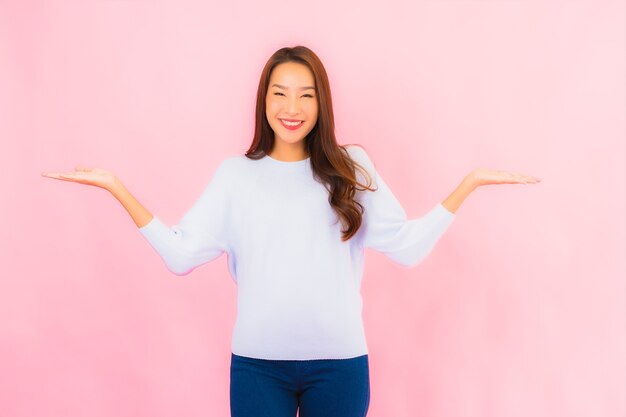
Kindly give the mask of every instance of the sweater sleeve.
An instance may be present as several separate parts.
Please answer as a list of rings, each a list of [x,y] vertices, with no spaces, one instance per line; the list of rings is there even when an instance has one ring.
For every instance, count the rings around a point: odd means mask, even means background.
[[[418,218],[408,219],[405,211],[374,165],[363,148],[356,146],[351,146],[351,154],[356,157],[356,161],[365,168],[372,178],[373,187],[376,191],[359,191],[361,203],[364,207],[361,241],[363,247],[369,247],[382,253],[392,260],[399,264],[409,267],[419,264],[432,250],[456,216],[439,203],[423,216]],[[362,176],[357,175],[361,182],[368,183]]]
[[[138,229],[163,260],[167,268],[176,275],[186,275],[199,266],[215,259],[228,250],[227,240],[228,230],[228,177],[226,171],[225,160],[220,165],[195,203],[184,215],[176,225],[169,227],[155,215],[149,223]]]

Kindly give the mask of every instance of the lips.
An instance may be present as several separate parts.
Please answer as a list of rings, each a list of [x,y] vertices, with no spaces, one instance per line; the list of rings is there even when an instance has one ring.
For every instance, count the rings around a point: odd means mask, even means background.
[[[286,128],[290,130],[295,130],[299,128],[299,127],[303,125],[304,121],[293,119],[279,119],[281,120],[281,124]],[[290,123],[285,123],[288,122]]]

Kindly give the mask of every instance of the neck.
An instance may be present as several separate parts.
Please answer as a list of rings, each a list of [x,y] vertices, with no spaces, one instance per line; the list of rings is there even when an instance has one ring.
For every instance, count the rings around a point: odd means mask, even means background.
[[[268,155],[274,159],[286,162],[291,162],[300,161],[305,159],[309,156],[304,146],[304,140],[300,143],[294,144],[280,144],[275,140],[273,147],[269,153],[268,151]]]

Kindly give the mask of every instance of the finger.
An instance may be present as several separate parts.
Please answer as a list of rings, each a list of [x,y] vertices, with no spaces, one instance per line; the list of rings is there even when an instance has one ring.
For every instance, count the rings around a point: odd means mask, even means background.
[[[535,182],[536,180],[536,178],[530,176],[524,175],[520,173],[515,173],[515,178],[519,181],[523,182],[524,183],[528,183]]]
[[[57,172],[54,172],[50,173],[43,173],[40,175],[48,177],[55,178],[72,174],[73,173],[65,173]]]
[[[66,173],[61,173],[58,175],[62,178],[66,178],[75,179],[83,177],[83,172],[64,172]]]
[[[60,174],[58,173],[41,173],[42,176],[52,178],[58,178]]]
[[[55,179],[67,181],[75,181],[75,178],[71,175],[59,173],[42,173],[42,177],[43,176]]]
[[[536,183],[540,182],[540,179],[536,177],[528,176],[524,176],[523,179],[524,183],[530,183],[528,184]]]

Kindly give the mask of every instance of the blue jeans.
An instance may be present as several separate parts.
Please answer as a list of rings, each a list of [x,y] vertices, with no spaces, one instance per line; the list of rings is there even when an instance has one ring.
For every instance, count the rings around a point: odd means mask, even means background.
[[[273,360],[244,357],[231,353],[230,384],[230,399],[231,417],[295,417],[299,407],[299,417],[365,417],[369,406],[370,392],[368,355],[345,359],[287,360]]]

